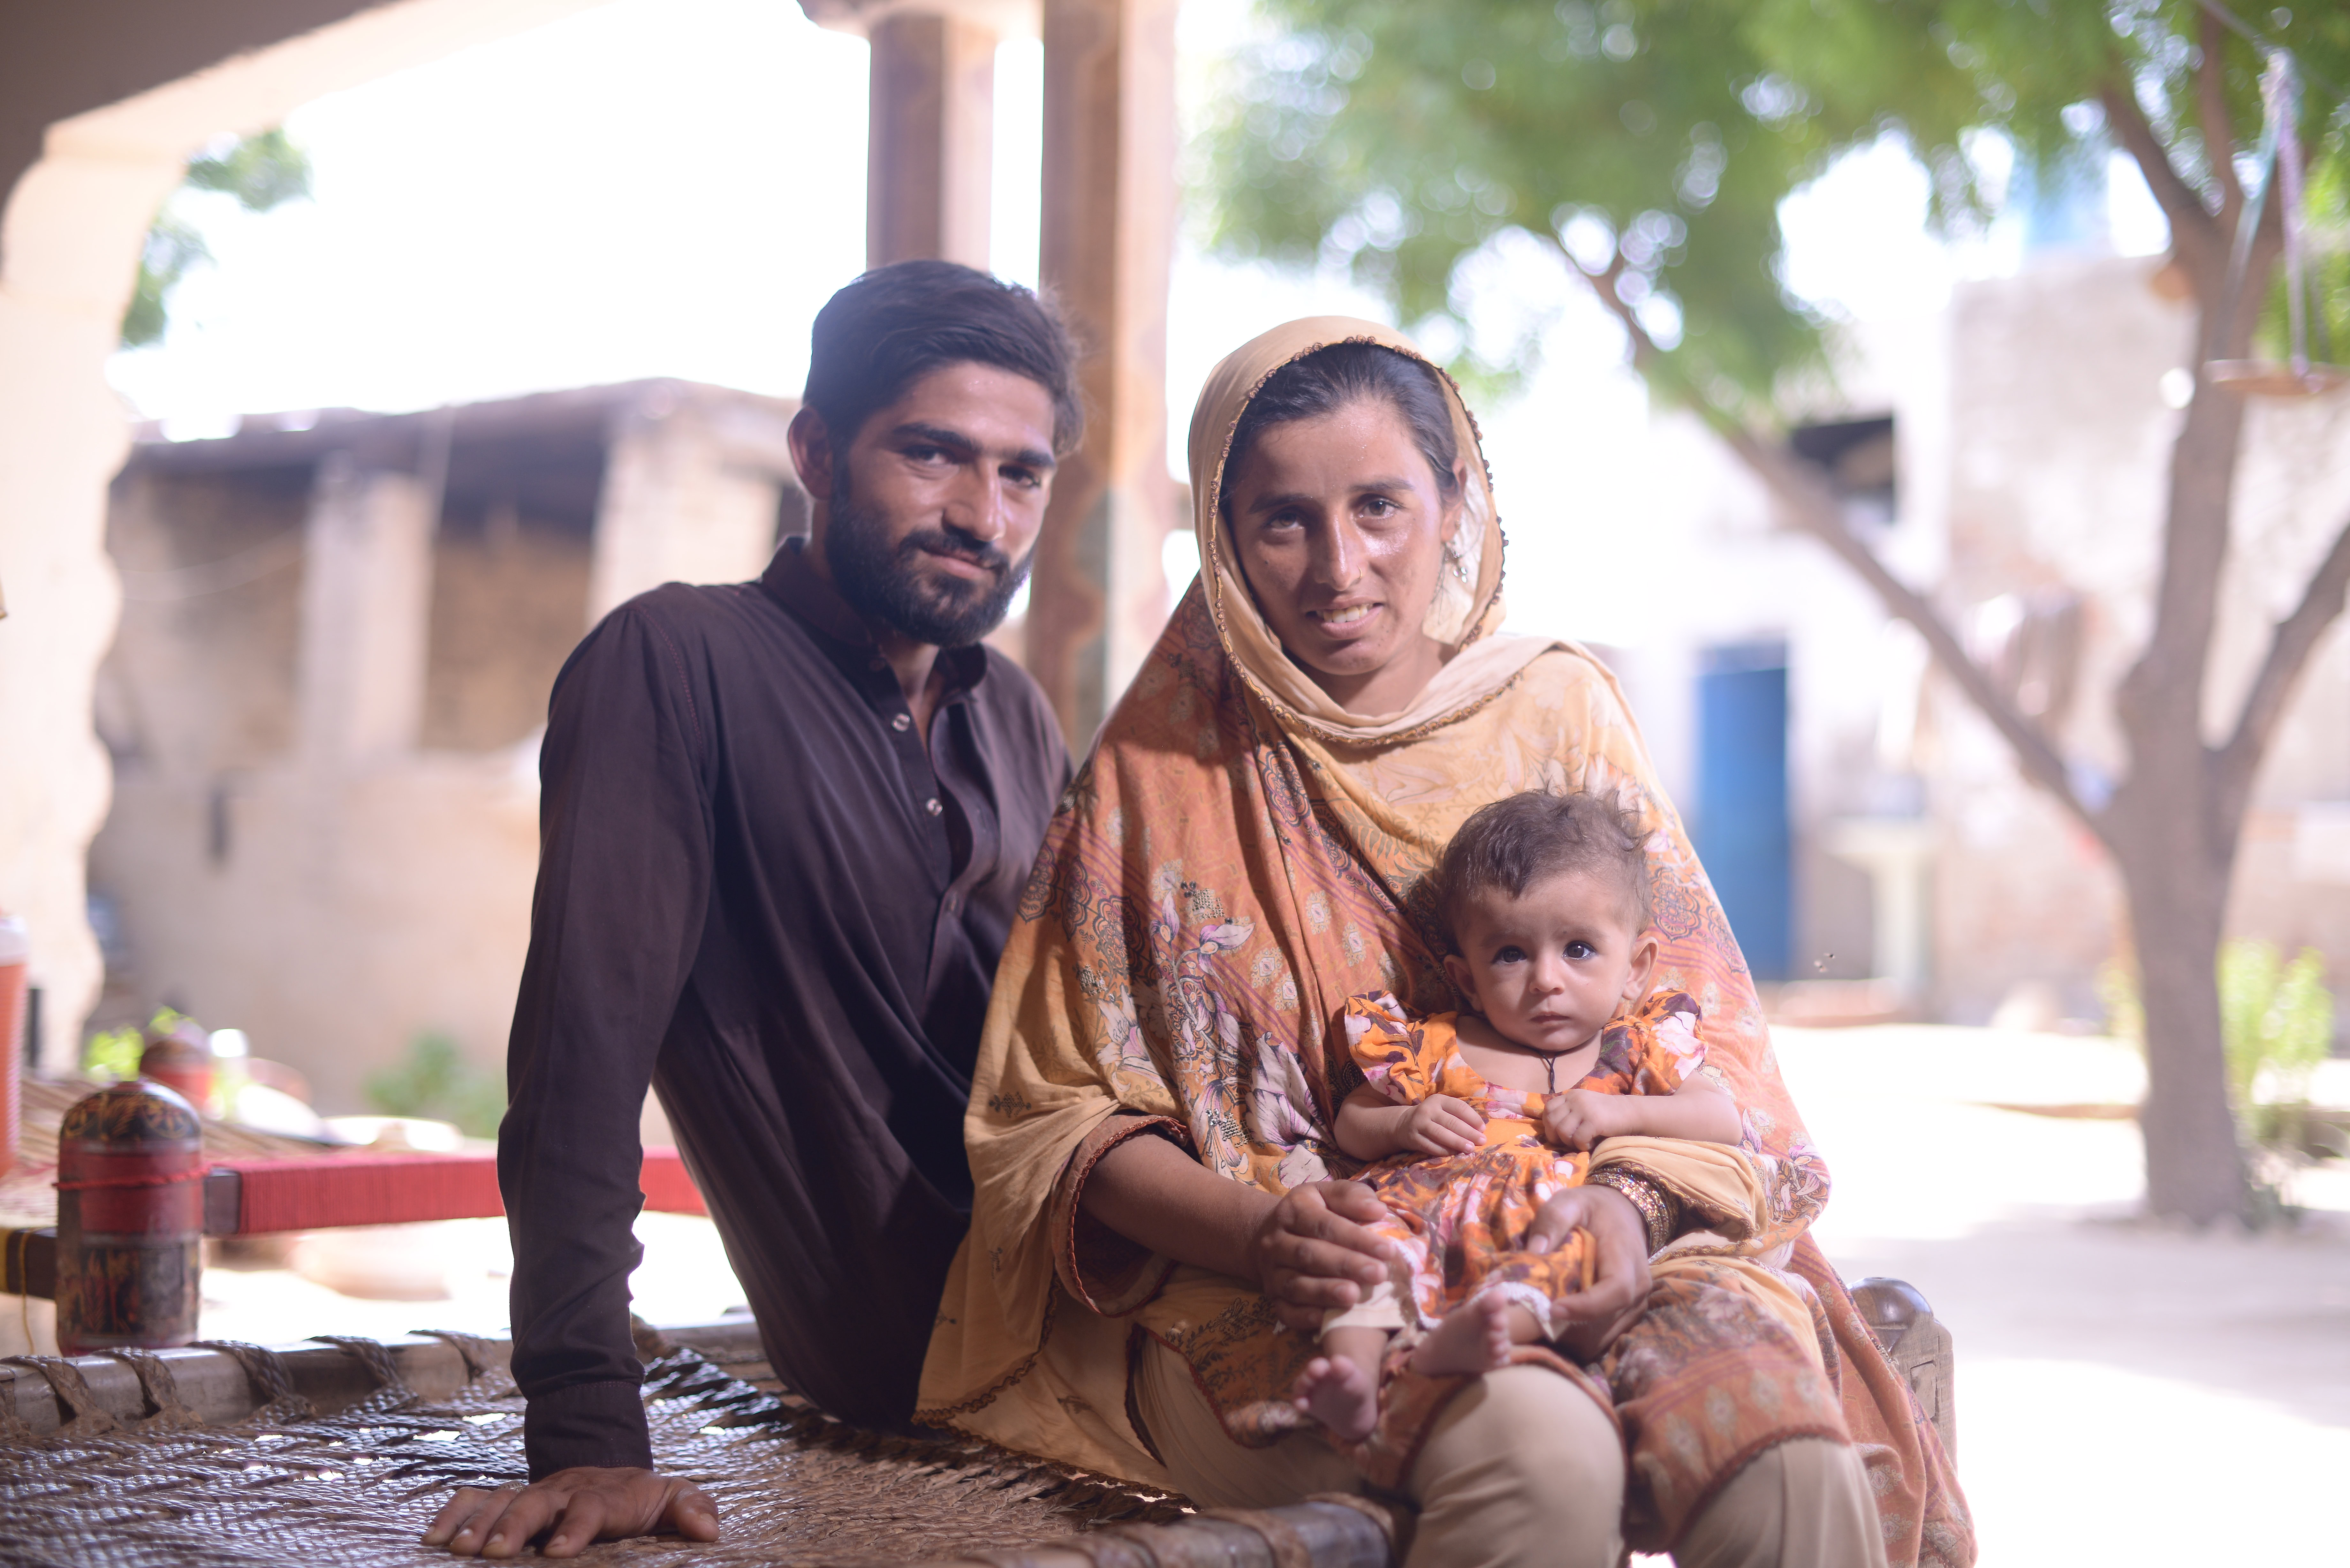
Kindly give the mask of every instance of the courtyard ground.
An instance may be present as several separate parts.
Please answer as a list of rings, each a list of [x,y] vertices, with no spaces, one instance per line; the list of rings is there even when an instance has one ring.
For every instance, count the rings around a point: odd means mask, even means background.
[[[1933,1026],[1776,1031],[1781,1064],[1836,1182],[1817,1238],[1844,1276],[1898,1275],[1918,1286],[1956,1335],[1959,1466],[1989,1568],[2075,1568],[2091,1563],[2259,1565],[2350,1561],[2350,1169],[2310,1171],[2292,1195],[2309,1210],[2294,1230],[2198,1233],[2141,1220],[2141,1143],[2131,1121],[1999,1107],[2128,1106],[2143,1088],[2136,1052],[2110,1042]],[[208,1271],[204,1334],[279,1343],[322,1332],[383,1334],[421,1326],[502,1330],[508,1260],[500,1221],[467,1221],[375,1232],[326,1233],[303,1242],[302,1274],[282,1268]],[[648,1257],[634,1279],[641,1314],[658,1323],[716,1317],[743,1299],[707,1220],[650,1214],[639,1225]],[[2350,1104],[2350,1063],[2329,1063],[2319,1098]],[[377,1292],[404,1281],[426,1300],[356,1299],[317,1282]]]
[[[1988,1568],[2350,1562],[2350,1171],[2314,1169],[2291,1195],[2311,1210],[2293,1231],[2194,1232],[2140,1220],[2142,1148],[2135,1124],[1990,1108],[2134,1103],[2144,1080],[2135,1050],[2108,1042],[1946,1028],[1889,1027],[1775,1033],[1783,1072],[1836,1180],[1834,1199],[1815,1234],[1847,1280],[1878,1273],[1909,1279],[1955,1334],[1959,1466]],[[2330,1063],[2320,1096],[2335,1101],[2350,1064]]]

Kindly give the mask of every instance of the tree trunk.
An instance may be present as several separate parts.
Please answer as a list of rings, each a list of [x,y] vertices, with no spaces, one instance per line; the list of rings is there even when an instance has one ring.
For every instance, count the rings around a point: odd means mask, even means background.
[[[2139,1124],[2144,1137],[2148,1204],[2154,1213],[2204,1222],[2242,1215],[2248,1207],[2245,1167],[2229,1100],[2223,1052],[2216,963],[2231,872],[2228,860],[2174,855],[2158,826],[2151,832],[2119,837],[2115,858],[2124,883],[2136,941],[2143,1005],[2148,1088]],[[2200,805],[2193,782],[2185,784],[2147,815],[2186,815]]]
[[[2217,981],[2217,959],[2240,834],[2242,802],[2220,800],[2218,759],[2202,734],[2204,690],[2218,615],[2218,589],[2229,544],[2231,491],[2243,428],[2243,400],[2200,377],[2172,451],[2161,574],[2149,642],[2116,692],[2116,711],[2131,752],[2130,772],[2102,816],[2101,828],[2125,883],[2136,941],[2145,1023],[2148,1093],[2142,1116],[2149,1205],[2154,1212],[2203,1222],[2247,1213],[2246,1169],[2228,1096]]]

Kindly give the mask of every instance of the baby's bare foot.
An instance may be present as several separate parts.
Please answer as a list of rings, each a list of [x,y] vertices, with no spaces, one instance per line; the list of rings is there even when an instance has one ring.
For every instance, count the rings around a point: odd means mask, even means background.
[[[1513,1345],[1512,1303],[1495,1292],[1473,1297],[1446,1315],[1413,1352],[1412,1366],[1419,1372],[1434,1375],[1476,1375],[1508,1366]]]
[[[1372,1431],[1378,1422],[1377,1380],[1367,1369],[1340,1355],[1313,1359],[1292,1389],[1297,1408],[1312,1416],[1343,1441],[1359,1441]]]

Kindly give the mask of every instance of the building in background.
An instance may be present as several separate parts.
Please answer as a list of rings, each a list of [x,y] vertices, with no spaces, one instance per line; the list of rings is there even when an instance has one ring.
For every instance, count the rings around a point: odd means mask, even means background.
[[[500,1064],[524,952],[537,857],[537,748],[552,680],[583,633],[616,604],[664,581],[723,582],[755,576],[783,535],[806,527],[785,438],[792,401],[657,379],[390,417],[337,411],[252,419],[228,439],[172,442],[143,431],[111,493],[107,545],[125,580],[122,627],[99,674],[98,724],[115,766],[114,804],[89,853],[92,898],[109,916],[109,992],[98,1023],[130,1021],[163,1003],[247,1032],[257,1053],[300,1068],[328,1111],[361,1110],[365,1077],[400,1058],[420,1033],[445,1033],[484,1071]]]

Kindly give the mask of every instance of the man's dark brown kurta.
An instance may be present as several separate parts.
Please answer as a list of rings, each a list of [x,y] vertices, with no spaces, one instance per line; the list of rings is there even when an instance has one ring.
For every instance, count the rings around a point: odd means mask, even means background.
[[[1056,725],[1035,686],[1014,664],[983,648],[941,653],[945,693],[924,749],[897,681],[838,597],[786,547],[759,582],[724,587],[667,586],[623,605],[590,633],[556,679],[542,758],[542,854],[530,945],[511,1039],[498,1166],[515,1241],[514,1371],[527,1399],[526,1446],[533,1477],[572,1466],[650,1463],[628,1318],[640,1162],[639,1108],[650,1080],[656,1086],[781,1376],[830,1413],[885,1428],[908,1417],[945,1272],[964,1230],[972,1194],[961,1127],[991,982],[1030,866],[1070,768]]]

